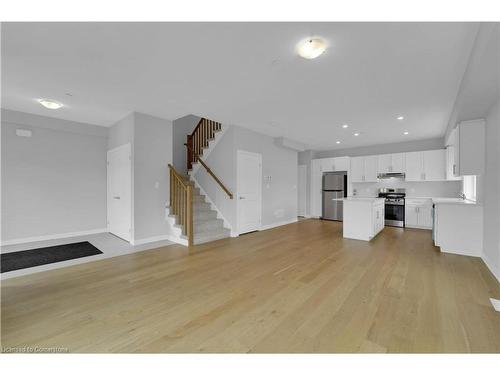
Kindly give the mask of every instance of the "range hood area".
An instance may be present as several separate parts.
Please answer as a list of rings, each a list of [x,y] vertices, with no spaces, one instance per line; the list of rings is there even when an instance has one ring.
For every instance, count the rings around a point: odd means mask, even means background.
[[[389,179],[393,178],[396,179],[400,179],[404,180],[405,178],[405,173],[395,172],[393,173],[379,173],[377,176],[378,179]]]

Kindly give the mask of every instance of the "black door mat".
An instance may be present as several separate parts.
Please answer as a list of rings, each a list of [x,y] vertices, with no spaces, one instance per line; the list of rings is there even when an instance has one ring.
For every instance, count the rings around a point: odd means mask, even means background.
[[[81,242],[47,247],[1,254],[1,273],[43,265],[95,255],[102,254],[102,252],[87,241]]]

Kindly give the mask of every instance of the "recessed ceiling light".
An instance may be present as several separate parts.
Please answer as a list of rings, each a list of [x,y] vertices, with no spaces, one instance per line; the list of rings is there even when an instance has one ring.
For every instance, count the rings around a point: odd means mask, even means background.
[[[402,120],[405,118],[403,116],[399,116],[398,118],[397,116],[397,120]]]
[[[360,134],[361,133],[358,132],[354,133],[354,137],[355,135],[356,137],[360,135]]]
[[[326,49],[327,45],[325,41],[321,38],[317,37],[313,37],[302,40],[298,43],[296,48],[299,55],[304,58],[308,59],[312,59],[316,58],[322,54]]]
[[[342,128],[344,128],[344,129],[349,127],[349,125],[345,124],[344,125],[343,123]]]
[[[406,131],[402,134],[407,135],[410,133],[407,131]]]
[[[340,141],[336,141],[336,144],[340,144],[341,142]]]
[[[44,99],[39,99],[38,102],[43,106],[48,109],[58,109],[64,106],[60,103],[52,100]]]

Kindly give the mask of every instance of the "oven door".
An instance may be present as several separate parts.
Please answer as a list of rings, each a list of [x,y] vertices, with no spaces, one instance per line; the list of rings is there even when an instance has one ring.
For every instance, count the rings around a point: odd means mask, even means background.
[[[400,227],[404,227],[404,223],[405,217],[404,219],[405,212],[404,205],[398,205],[385,203],[385,225],[390,226]]]

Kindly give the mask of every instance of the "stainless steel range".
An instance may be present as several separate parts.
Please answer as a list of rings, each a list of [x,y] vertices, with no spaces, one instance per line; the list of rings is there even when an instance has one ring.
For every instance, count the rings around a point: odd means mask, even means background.
[[[379,191],[378,197],[385,198],[385,225],[390,226],[400,227],[404,227],[405,217],[405,189],[381,188]]]

